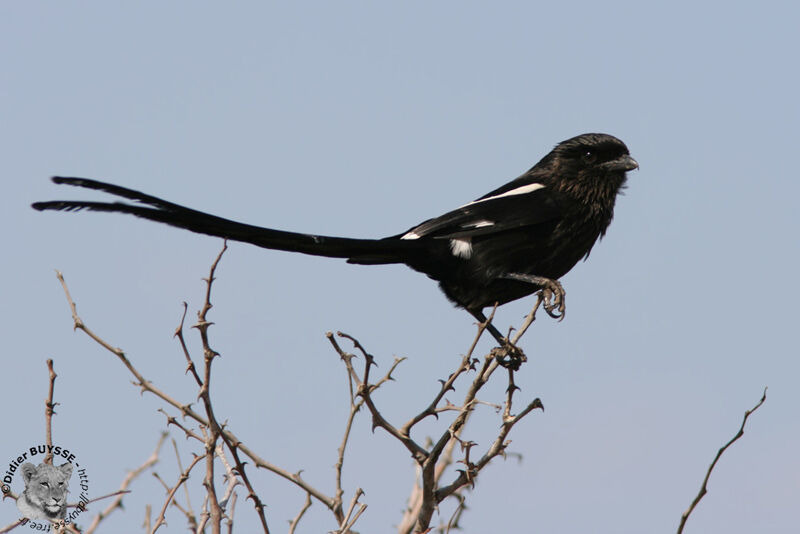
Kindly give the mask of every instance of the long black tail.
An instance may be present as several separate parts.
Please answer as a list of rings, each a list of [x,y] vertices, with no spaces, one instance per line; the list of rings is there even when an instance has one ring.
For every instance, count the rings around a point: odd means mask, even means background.
[[[353,263],[404,263],[413,256],[420,247],[413,240],[385,239],[356,239],[314,235],[282,231],[245,224],[191,209],[133,190],[111,184],[83,178],[53,177],[52,182],[102,191],[138,202],[138,205],[121,202],[65,201],[37,202],[31,205],[35,210],[74,211],[84,210],[125,213],[199,233],[248,243],[264,248],[296,252],[319,256],[346,258]]]

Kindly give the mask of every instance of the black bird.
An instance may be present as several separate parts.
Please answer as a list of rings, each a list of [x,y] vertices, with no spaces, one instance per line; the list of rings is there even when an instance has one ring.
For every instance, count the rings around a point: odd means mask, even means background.
[[[253,244],[261,247],[320,256],[347,258],[348,264],[384,264],[403,263],[437,281],[447,298],[485,324],[484,307],[504,304],[542,289],[546,311],[553,317],[563,317],[565,293],[558,280],[581,259],[587,257],[596,241],[604,235],[612,219],[616,196],[626,183],[626,172],[639,167],[624,143],[610,134],[588,133],[563,141],[523,175],[474,201],[417,225],[402,233],[382,239],[358,239],[301,234],[247,225],[194,210],[136,191],[111,184],[82,178],[53,177],[53,182],[103,191],[136,202],[53,201],[33,203],[36,210],[120,212],[205,234]],[[500,343],[505,343],[503,336],[489,323],[489,330]]]

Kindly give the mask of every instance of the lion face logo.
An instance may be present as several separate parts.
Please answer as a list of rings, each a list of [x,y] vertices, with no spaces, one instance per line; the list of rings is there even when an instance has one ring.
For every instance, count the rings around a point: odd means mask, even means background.
[[[57,520],[66,518],[66,496],[68,492],[68,483],[72,473],[73,467],[69,462],[57,467],[43,463],[36,467],[31,463],[25,463],[20,467],[26,490],[17,498],[17,507],[24,517],[31,519]]]

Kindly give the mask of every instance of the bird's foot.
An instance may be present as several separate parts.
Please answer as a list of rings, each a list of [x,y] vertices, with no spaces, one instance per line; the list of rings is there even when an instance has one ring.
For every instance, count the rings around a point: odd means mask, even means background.
[[[565,292],[562,285],[558,280],[549,278],[525,274],[515,273],[507,273],[504,278],[528,283],[539,287],[539,298],[547,314],[551,317],[559,320],[563,320],[565,313]]]
[[[560,321],[565,317],[565,292],[562,285],[558,280],[548,279],[544,278],[545,282],[540,292],[540,296],[544,309],[549,316]]]
[[[522,350],[510,341],[510,331],[509,337],[503,336],[485,315],[479,310],[469,310],[472,315],[481,323],[481,327],[488,331],[495,339],[499,343],[498,347],[493,348],[490,354],[495,358],[500,366],[516,371],[520,368],[521,364],[528,360]]]
[[[492,349],[491,354],[497,361],[500,366],[515,371],[519,369],[522,363],[527,362],[527,357],[521,349],[508,341],[504,341],[503,345]]]

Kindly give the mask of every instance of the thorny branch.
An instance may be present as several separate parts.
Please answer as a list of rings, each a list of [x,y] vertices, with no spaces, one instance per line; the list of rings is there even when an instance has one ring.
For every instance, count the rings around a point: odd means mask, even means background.
[[[160,450],[168,434],[162,433],[152,454],[146,459],[144,463],[134,470],[129,472],[121,484],[119,490],[120,494],[103,510],[94,517],[90,526],[86,529],[85,534],[91,534],[95,532],[100,523],[115,510],[122,507],[122,501],[124,494],[128,493],[128,488],[134,479],[158,462]]]
[[[358,342],[348,335],[337,331],[337,335],[351,340],[364,357],[365,361],[363,377],[359,377],[352,364],[353,355],[342,350],[332,333],[328,332],[326,336],[345,364],[356,385],[356,395],[362,398],[367,406],[372,416],[373,428],[381,427],[403,444],[415,459],[423,459],[427,457],[428,453],[423,447],[388,422],[381,414],[373,402],[371,394],[378,385],[369,384],[369,376],[371,368],[375,365],[373,356],[368,354]]]
[[[215,455],[221,427],[215,416],[211,399],[211,375],[213,359],[219,354],[210,347],[208,336],[208,329],[212,323],[207,320],[206,316],[212,305],[210,300],[215,271],[222,256],[227,249],[227,243],[224,244],[222,249],[212,264],[208,278],[206,280],[206,292],[204,304],[198,315],[198,321],[194,326],[200,333],[204,357],[204,373],[198,396],[202,401],[209,423],[205,441],[206,475],[203,483],[210,506],[210,519],[213,534],[221,534],[221,524],[223,513],[219,503],[214,482]],[[263,509],[259,509],[265,532],[269,533],[263,513]]]
[[[710,477],[717,463],[725,451],[735,442],[743,436],[745,426],[750,415],[754,413],[766,400],[766,396],[767,388],[765,388],[761,398],[755,406],[749,410],[745,411],[742,422],[738,431],[724,446],[719,449],[714,459],[710,465],[706,473],[699,491],[687,510],[682,514],[677,534],[681,534],[688,519],[691,514],[707,492],[707,485]]]
[[[9,532],[14,529],[28,521],[24,518],[22,518],[10,524],[5,526],[5,527],[0,528],[0,534],[3,534]]]
[[[143,377],[121,349],[113,347],[88,328],[77,313],[76,307],[62,275],[58,274],[72,313],[74,326],[117,357],[135,378],[134,384],[179,410],[183,417],[192,419],[206,429],[201,436],[164,412],[168,423],[177,426],[188,436],[205,443],[206,473],[204,484],[207,491],[212,526],[220,524],[228,498],[218,500],[214,488],[214,453],[218,439],[222,440],[234,460],[233,472],[248,489],[248,498],[252,500],[261,519],[264,531],[268,532],[262,504],[245,471],[245,464],[239,456],[240,451],[258,467],[266,469],[296,484],[311,498],[319,501],[333,512],[341,529],[345,532],[367,507],[363,504],[346,514],[342,507],[343,490],[341,478],[346,448],[355,415],[363,405],[367,406],[375,426],[383,428],[406,446],[421,468],[420,498],[413,507],[422,519],[418,526],[427,522],[438,503],[474,480],[474,476],[491,459],[504,451],[507,444],[504,439],[511,427],[523,416],[541,404],[533,403],[517,417],[510,417],[511,397],[516,386],[510,381],[501,435],[483,457],[476,463],[469,461],[469,446],[464,461],[467,469],[448,486],[439,488],[439,479],[451,463],[455,444],[462,443],[459,436],[471,412],[482,402],[475,397],[498,366],[498,359],[491,353],[477,370],[479,360],[472,356],[486,325],[479,325],[477,335],[456,370],[444,381],[433,399],[424,410],[398,428],[383,417],[372,398],[374,390],[392,379],[392,372],[403,359],[396,359],[388,372],[378,382],[372,383],[370,375],[375,360],[354,337],[339,333],[339,337],[348,338],[365,361],[363,373],[357,373],[352,363],[353,355],[342,350],[331,333],[327,337],[347,367],[351,391],[351,410],[345,426],[345,432],[337,452],[336,473],[336,492],[333,497],[326,495],[304,481],[299,473],[291,473],[264,460],[238,439],[234,433],[218,422],[210,395],[211,363],[218,354],[209,346],[208,329],[212,323],[205,316],[212,306],[210,299],[215,270],[225,249],[215,259],[206,282],[205,302],[198,315],[197,327],[203,344],[204,364],[201,375],[192,359],[183,335],[183,317],[175,332],[187,363],[187,371],[200,388],[199,395],[206,412],[203,416],[188,404],[179,402]],[[424,447],[410,436],[411,431],[420,420],[449,411],[456,412],[456,416],[443,433],[430,447]],[[478,370],[461,406],[456,406],[445,400],[445,394],[455,390],[455,382],[465,374]],[[164,521],[162,512],[156,519],[152,529],[158,529]],[[529,316],[522,330],[534,319],[535,309]]]
[[[42,463],[52,464],[53,460],[52,423],[52,417],[55,413],[54,409],[57,404],[53,401],[55,380],[57,376],[54,370],[52,359],[47,359],[46,363],[49,375],[49,381],[48,396],[45,402],[45,436],[47,448],[47,452]]]
[[[497,456],[503,454],[508,445],[507,436],[513,426],[522,418],[534,409],[544,407],[539,399],[534,399],[518,415],[512,415],[513,394],[518,388],[513,381],[514,369],[508,368],[509,383],[505,402],[502,410],[503,416],[500,433],[487,450],[476,462],[470,461],[470,451],[477,444],[461,440],[460,435],[473,410],[482,402],[476,396],[501,364],[501,357],[494,351],[485,357],[478,370],[479,359],[472,357],[481,336],[491,320],[491,316],[484,324],[478,324],[478,332],[467,353],[461,360],[457,368],[447,379],[442,381],[438,392],[426,407],[400,427],[396,427],[381,414],[372,397],[372,392],[383,382],[390,379],[399,359],[379,382],[370,384],[370,372],[375,363],[374,357],[352,336],[339,332],[337,336],[349,340],[364,359],[364,370],[359,374],[352,363],[356,355],[343,350],[332,333],[326,334],[329,341],[348,370],[351,391],[351,418],[355,407],[365,403],[372,417],[373,429],[379,426],[405,446],[417,463],[419,471],[419,479],[412,492],[408,507],[398,528],[398,532],[425,532],[429,527],[431,518],[439,503],[468,484],[473,484],[478,472]],[[411,431],[416,424],[430,416],[436,416],[447,411],[456,411],[456,416],[436,441],[423,446],[411,437]],[[466,457],[461,461],[466,466],[451,483],[440,487],[441,476],[452,463],[452,453],[457,442],[461,445]],[[455,383],[460,377],[469,372],[476,372],[460,407],[447,401],[442,405],[445,395],[451,391],[455,392]],[[520,333],[513,339],[516,343],[535,318],[535,312],[541,302],[540,299],[524,322]],[[360,399],[357,404],[353,395]],[[350,417],[347,428],[353,421]]]
[[[214,489],[214,453],[218,439],[222,440],[234,460],[234,472],[246,487],[260,517],[264,531],[269,532],[263,512],[263,505],[247,476],[244,463],[239,456],[240,450],[258,467],[264,468],[294,483],[333,512],[342,532],[346,531],[367,506],[345,513],[342,508],[343,489],[341,478],[345,452],[356,413],[365,404],[371,414],[374,427],[381,427],[406,446],[420,467],[420,478],[418,491],[406,514],[400,531],[409,531],[413,525],[420,531],[426,528],[434,511],[440,502],[468,484],[473,484],[478,472],[496,456],[503,453],[508,444],[505,439],[512,426],[532,410],[542,406],[537,399],[517,416],[511,416],[511,402],[516,386],[513,381],[513,371],[509,370],[509,383],[500,434],[477,462],[470,461],[470,449],[475,445],[461,441],[460,434],[471,413],[482,402],[477,399],[478,393],[499,366],[499,358],[494,354],[487,355],[482,362],[473,356],[477,344],[486,328],[485,324],[478,325],[478,331],[468,351],[452,374],[444,381],[431,402],[402,426],[397,428],[381,414],[372,397],[373,391],[392,378],[392,373],[403,359],[396,359],[388,372],[373,384],[369,375],[376,361],[354,337],[338,332],[339,337],[350,340],[365,362],[362,374],[353,367],[354,355],[343,351],[331,332],[326,336],[347,367],[351,392],[351,407],[342,441],[337,451],[335,496],[329,497],[305,482],[298,473],[291,473],[262,459],[217,421],[210,396],[211,364],[218,354],[209,346],[208,329],[211,325],[205,316],[212,306],[210,299],[215,270],[225,249],[224,247],[213,263],[206,285],[205,303],[198,314],[197,328],[203,345],[204,363],[202,375],[197,371],[183,337],[183,317],[175,332],[187,363],[187,370],[200,388],[199,397],[205,409],[205,416],[199,414],[188,404],[178,402],[141,375],[122,350],[113,347],[88,328],[79,316],[63,277],[58,274],[71,310],[75,328],[82,330],[96,342],[117,356],[136,379],[135,385],[155,395],[209,431],[200,436],[166,413],[168,423],[178,426],[186,435],[204,441],[206,452],[206,475],[204,480],[210,509],[210,521],[216,533],[224,513]],[[457,413],[439,438],[426,448],[411,437],[411,431],[417,423],[430,416],[435,416],[448,411]],[[451,483],[442,487],[439,480],[451,464],[454,446],[460,443],[465,452],[465,467]],[[445,395],[455,390],[456,381],[470,371],[476,373],[461,405],[456,406],[445,400]],[[536,317],[533,309],[515,338],[514,343]],[[152,530],[159,528],[164,521],[162,512],[156,520]]]
[[[227,463],[224,455],[218,451],[217,440],[221,438],[231,453],[236,464],[235,474],[239,476],[248,490],[248,499],[252,500],[265,534],[269,534],[269,529],[264,511],[264,507],[253,487],[238,454],[238,441],[233,441],[227,438],[222,431],[223,427],[218,421],[214,413],[210,390],[213,359],[220,355],[209,346],[208,329],[213,323],[207,319],[207,313],[212,309],[211,296],[216,270],[221,259],[227,248],[226,243],[212,264],[208,278],[204,279],[206,286],[204,305],[198,313],[198,321],[193,327],[199,331],[204,355],[203,378],[199,378],[183,337],[183,328],[185,313],[175,333],[179,340],[188,363],[187,372],[191,371],[200,388],[199,397],[203,402],[208,423],[203,426],[209,429],[204,439],[206,451],[206,475],[204,483],[210,506],[210,520],[214,534],[218,534],[224,513],[216,492],[214,482],[215,453],[221,458],[226,468],[229,478],[233,477],[234,472]],[[228,490],[232,492],[236,483],[230,479]],[[226,505],[231,494],[227,492],[222,501]],[[233,521],[229,516],[229,525]]]
[[[183,312],[179,326],[175,329],[174,337],[177,337],[181,346],[182,350],[187,361],[187,366],[186,373],[191,373],[194,378],[197,385],[202,387],[203,382],[196,370],[196,367],[189,353],[183,334],[183,328],[188,308],[188,304],[183,301]]]
[[[165,518],[166,511],[170,504],[174,498],[175,494],[183,483],[188,479],[191,472],[195,465],[205,458],[205,455],[195,455],[192,461],[186,469],[180,475],[175,485],[170,488],[168,492],[161,510],[156,519],[155,523],[150,531],[150,534],[154,534],[162,525],[166,523]]]
[[[91,503],[101,501],[109,498],[116,497],[106,509],[95,516],[90,526],[84,531],[79,531],[74,524],[52,523],[59,526],[56,530],[61,529],[70,532],[89,534],[95,531],[100,522],[112,512],[115,508],[120,507],[123,496],[129,493],[128,487],[131,481],[157,461],[157,453],[163,441],[162,437],[156,450],[144,464],[126,476],[119,490],[78,503],[70,503],[66,505],[67,508],[86,507]],[[52,450],[52,417],[55,406],[60,404],[54,401],[54,385],[57,375],[54,370],[54,362],[49,358],[46,362],[48,369],[49,381],[48,396],[45,402],[46,407],[45,412],[46,427],[45,432],[48,450]],[[9,532],[19,526],[26,524],[27,519],[23,518],[18,521],[1,528],[0,533]],[[16,501],[19,497],[9,490],[6,493],[4,485],[3,499],[8,498]],[[42,462],[52,464],[53,456],[50,452]]]
[[[193,532],[202,532],[198,527],[197,517],[192,507],[189,486],[184,484],[185,498],[186,502],[185,506],[179,504],[177,500],[173,500],[173,504],[177,509],[183,513],[187,521],[188,528]],[[175,452],[176,462],[179,472],[183,472],[183,464],[177,443],[174,438],[171,441]],[[187,438],[194,437],[201,443],[203,443],[203,438],[193,433],[187,433]],[[169,491],[169,486],[159,477],[154,473],[156,477],[162,484],[166,491]],[[184,432],[189,432],[185,428]]]
[[[149,392],[180,411],[183,416],[193,419],[203,427],[212,430],[206,437],[200,438],[207,446],[206,454],[199,457],[203,458],[213,454],[217,447],[208,447],[214,442],[213,435],[221,438],[228,448],[235,462],[235,471],[250,492],[248,496],[254,503],[265,533],[269,532],[263,512],[263,506],[246,474],[244,464],[239,456],[239,451],[249,457],[257,467],[264,468],[290,481],[303,489],[332,509],[334,499],[325,495],[302,480],[299,475],[291,473],[264,460],[243,443],[231,432],[218,422],[215,416],[209,394],[210,372],[210,363],[217,354],[210,348],[207,335],[208,328],[212,323],[206,320],[205,315],[211,308],[210,297],[214,276],[214,272],[222,255],[226,249],[225,245],[213,264],[207,282],[206,297],[203,309],[199,312],[197,328],[200,332],[203,345],[205,366],[204,371],[205,377],[200,379],[200,397],[206,409],[206,417],[199,414],[188,404],[181,403],[147,380],[136,368],[121,349],[113,347],[90,329],[79,316],[74,302],[62,274],[57,271],[57,276],[65,293],[72,315],[74,328],[81,330],[98,344],[115,355],[136,379],[134,383],[144,391]],[[168,416],[168,424],[174,424],[193,437],[200,437],[174,419]],[[191,370],[193,364],[187,350],[184,354]],[[211,519],[222,519],[221,507],[217,507],[217,516]],[[213,480],[209,476],[209,469],[214,469],[207,464],[206,481]],[[156,519],[155,530],[164,521]],[[213,515],[215,506],[212,498],[211,511]],[[175,336],[182,340],[182,331]],[[193,372],[196,381],[199,376],[197,372]],[[185,348],[185,342],[180,345]]]
[[[288,534],[294,534],[298,524],[301,519],[305,513],[312,505],[311,495],[306,492],[306,496],[304,504],[300,511],[290,523]]]
[[[399,427],[382,415],[373,398],[374,391],[392,379],[392,374],[404,358],[396,358],[387,373],[373,383],[370,378],[376,360],[355,337],[339,332],[325,334],[346,367],[348,376],[350,407],[335,464],[335,495],[329,496],[302,480],[299,472],[293,473],[267,462],[238,439],[215,415],[210,391],[213,360],[220,355],[209,346],[208,330],[212,323],[206,317],[211,308],[211,291],[216,268],[228,245],[215,258],[206,282],[205,301],[194,326],[201,335],[204,367],[199,373],[184,339],[183,327],[188,306],[184,303],[183,316],[175,332],[187,364],[186,371],[197,385],[205,413],[201,415],[188,403],[181,403],[144,378],[121,349],[113,347],[90,330],[80,318],[62,275],[58,275],[71,309],[75,329],[80,329],[96,342],[117,356],[135,378],[134,385],[154,395],[200,425],[200,434],[163,410],[168,425],[175,425],[188,437],[204,443],[205,453],[195,457],[173,486],[165,485],[167,497],[152,527],[149,510],[145,522],[152,534],[165,523],[165,513],[171,502],[183,510],[193,531],[202,531],[209,521],[215,534],[219,532],[224,518],[229,533],[233,527],[233,512],[237,496],[234,488],[241,483],[245,486],[259,516],[264,533],[269,533],[262,503],[247,475],[240,453],[247,457],[256,467],[265,469],[291,482],[306,493],[305,503],[289,525],[289,534],[293,533],[315,499],[332,511],[338,525],[337,534],[348,534],[368,505],[358,502],[365,492],[357,488],[346,511],[343,507],[344,490],[342,476],[346,452],[356,415],[365,404],[372,418],[373,428],[381,428],[404,445],[416,462],[417,478],[398,529],[399,533],[428,532],[433,514],[444,499],[454,497],[459,501],[447,524],[439,528],[448,531],[457,527],[465,506],[464,488],[474,485],[479,472],[497,456],[505,456],[509,443],[508,436],[514,425],[535,409],[544,409],[538,397],[530,401],[515,415],[513,408],[514,396],[518,390],[514,374],[525,357],[516,345],[534,320],[542,301],[541,294],[519,329],[506,346],[495,349],[482,358],[474,356],[478,343],[493,318],[494,311],[485,323],[479,324],[475,338],[453,372],[443,380],[429,403]],[[481,453],[476,453],[480,444],[462,438],[462,433],[472,413],[481,404],[495,407],[501,418],[499,433]],[[188,509],[183,508],[173,499],[180,486],[184,485],[194,467],[203,459],[207,462],[204,480],[206,495],[199,525],[187,501]],[[438,437],[421,443],[411,436],[417,424],[431,416],[438,418],[447,411],[455,414]],[[502,404],[489,403],[477,397],[498,368],[506,368],[508,384]],[[745,414],[739,433],[719,451],[707,473],[700,492],[681,520],[680,534],[689,515],[706,492],[708,478],[723,452],[742,435],[747,417],[765,401],[765,394],[760,402]],[[217,456],[225,468],[227,486],[223,495],[218,499],[215,483],[215,463]],[[364,362],[363,371],[356,371],[354,364],[355,355],[342,349],[336,337],[348,339]],[[456,392],[456,384],[473,373],[459,405],[450,402],[445,395]],[[51,381],[46,413],[48,436],[54,405],[52,395],[55,376],[50,361]],[[442,478],[454,463],[464,464],[447,484],[442,484]],[[119,505],[120,497],[98,516],[88,532],[92,532],[97,522]],[[464,456],[456,462],[453,458],[457,445]],[[225,448],[231,454],[233,465],[226,459]],[[137,472],[148,468],[149,459]],[[127,478],[120,491],[127,487]]]
[[[347,512],[340,522],[339,529],[333,532],[336,534],[351,534],[351,530],[357,520],[366,509],[367,505],[358,502],[360,498],[364,493],[361,488],[357,488],[356,492],[352,498]],[[360,504],[358,511],[353,515],[356,504]]]

